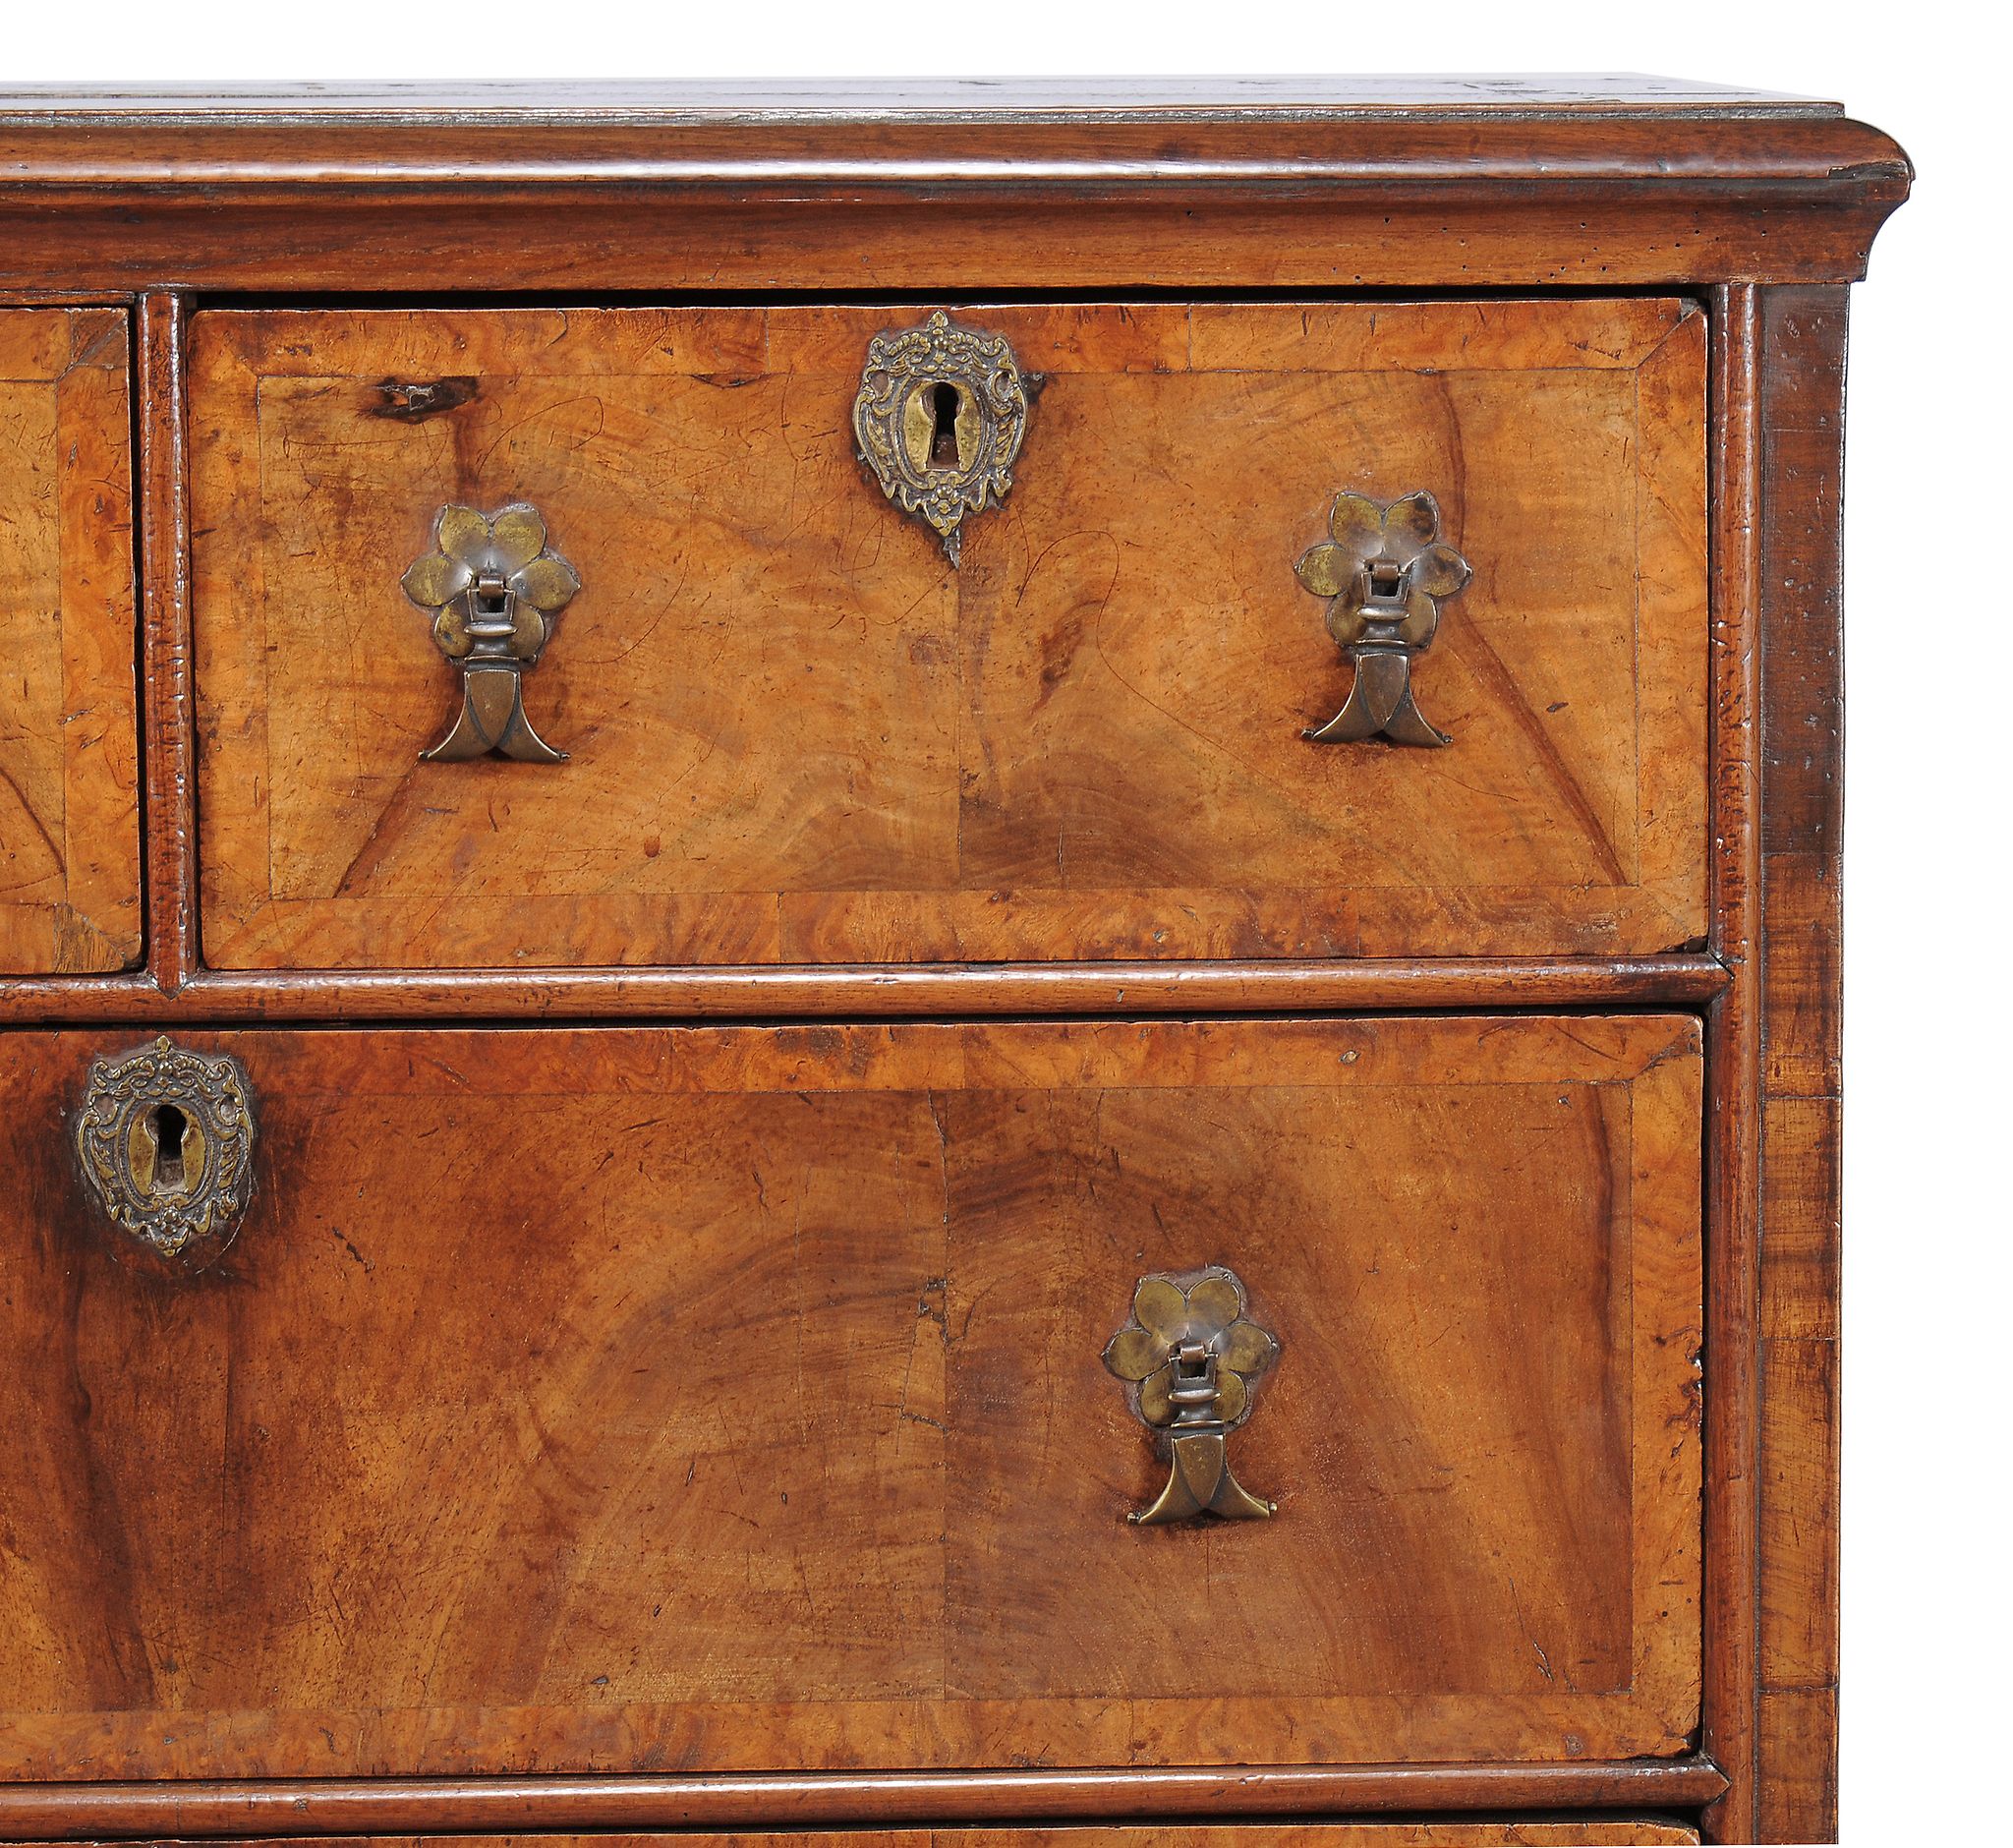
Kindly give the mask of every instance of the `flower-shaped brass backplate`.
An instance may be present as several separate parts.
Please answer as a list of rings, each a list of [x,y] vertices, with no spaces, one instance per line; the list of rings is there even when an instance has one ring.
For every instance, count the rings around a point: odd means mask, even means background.
[[[580,577],[565,559],[547,547],[545,519],[534,506],[516,502],[489,515],[462,504],[442,506],[434,523],[435,549],[412,563],[400,581],[409,600],[431,615],[434,644],[461,670],[461,707],[448,735],[421,756],[430,761],[457,761],[494,753],[526,761],[555,763],[566,757],[538,738],[523,711],[522,674],[539,659],[551,634],[553,619],[580,589]]]
[[[1332,721],[1303,734],[1321,742],[1355,741],[1383,734],[1398,742],[1436,748],[1452,741],[1421,716],[1411,690],[1411,659],[1430,645],[1438,626],[1440,603],[1460,593],[1472,575],[1467,560],[1440,539],[1441,514],[1432,494],[1418,491],[1388,503],[1347,491],[1336,497],[1330,516],[1331,539],[1308,549],[1294,567],[1301,586],[1328,601],[1326,627],[1355,667],[1355,681],[1345,707]]]
[[[1251,1407],[1250,1385],[1280,1355],[1276,1339],[1246,1317],[1243,1286],[1230,1269],[1214,1266],[1184,1278],[1157,1275],[1141,1279],[1134,1292],[1131,1322],[1113,1337],[1102,1357],[1109,1371],[1135,1387],[1134,1407],[1143,1423],[1169,1434],[1170,1480],[1153,1505],[1128,1517],[1137,1525],[1164,1525],[1205,1512],[1231,1519],[1263,1519],[1275,1512],[1275,1504],[1249,1495],[1230,1473],[1226,1436],[1248,1416]]]

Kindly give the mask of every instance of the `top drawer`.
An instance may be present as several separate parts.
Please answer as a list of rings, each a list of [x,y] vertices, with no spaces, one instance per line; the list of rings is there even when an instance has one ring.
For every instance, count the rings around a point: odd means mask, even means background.
[[[137,961],[141,945],[134,604],[126,316],[110,308],[0,309],[0,973],[85,973],[117,970]]]
[[[1707,636],[1703,317],[1676,300],[1346,305],[973,306],[954,322],[1004,336],[1034,388],[1005,504],[963,520],[961,565],[858,462],[853,412],[873,336],[924,320],[916,307],[200,313],[192,376],[205,958],[217,967],[402,967],[1655,953],[1703,935]],[[458,706],[457,675],[400,579],[433,545],[440,509],[527,503],[579,580],[521,688],[528,722],[567,762],[421,761]],[[1346,491],[1387,501],[1425,492],[1471,572],[1409,665],[1418,711],[1452,745],[1309,740],[1342,708],[1357,673],[1296,571]],[[970,455],[976,433],[924,377],[896,435],[921,457]],[[1398,592],[1429,616],[1416,566]]]

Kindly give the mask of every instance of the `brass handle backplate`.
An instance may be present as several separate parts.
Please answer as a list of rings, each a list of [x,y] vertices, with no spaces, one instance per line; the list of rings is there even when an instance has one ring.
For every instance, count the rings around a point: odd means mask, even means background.
[[[1432,494],[1419,491],[1386,503],[1347,491],[1337,496],[1330,515],[1330,539],[1306,550],[1294,567],[1302,588],[1328,601],[1326,627],[1354,666],[1354,683],[1340,714],[1304,736],[1320,742],[1357,741],[1383,735],[1399,743],[1437,748],[1452,742],[1420,714],[1411,686],[1412,663],[1430,644],[1438,626],[1440,602],[1459,594],[1472,575],[1466,558],[1440,539],[1440,511]]]
[[[1276,1503],[1249,1495],[1230,1471],[1227,1436],[1250,1415],[1252,1382],[1272,1365],[1280,1352],[1276,1339],[1246,1316],[1244,1287],[1229,1268],[1213,1266],[1181,1277],[1155,1274],[1139,1281],[1132,1300],[1132,1319],[1113,1337],[1102,1356],[1108,1369],[1130,1386],[1134,1413],[1149,1428],[1167,1435],[1170,1479],[1152,1505],[1127,1517],[1136,1526],[1166,1525],[1207,1512],[1228,1519],[1265,1519],[1276,1513]]]
[[[852,417],[859,455],[892,503],[935,529],[953,567],[959,562],[961,521],[1002,500],[1012,486],[1012,468],[1022,443],[1033,378],[1025,378],[1005,336],[954,324],[939,310],[922,325],[876,334],[871,342]]]
[[[163,1038],[118,1061],[94,1060],[84,1102],[74,1123],[75,1142],[86,1179],[113,1223],[147,1248],[171,1258],[201,1241],[207,1251],[220,1251],[235,1233],[250,1197],[255,1120],[245,1076],[238,1063],[227,1055],[194,1053]]]
[[[441,507],[434,522],[435,549],[410,565],[400,582],[408,598],[431,617],[434,644],[460,670],[460,708],[446,736],[420,755],[428,761],[462,761],[493,753],[522,761],[554,764],[567,757],[539,738],[524,712],[522,675],[541,659],[555,617],[581,587],[573,567],[547,545],[545,519],[534,506],[515,502],[489,516],[467,505]]]

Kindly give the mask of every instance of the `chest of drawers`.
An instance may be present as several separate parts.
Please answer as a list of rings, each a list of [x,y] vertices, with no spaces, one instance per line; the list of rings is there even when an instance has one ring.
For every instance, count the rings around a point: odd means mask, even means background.
[[[1829,105],[1640,80],[1544,85],[926,86],[852,92],[357,91],[0,97],[0,1037],[5,1448],[0,1453],[0,1835],[10,1839],[553,1837],[1256,1848],[1820,1838],[1831,1829],[1835,1714],[1838,507],[1846,288],[1911,177],[1898,148]]]

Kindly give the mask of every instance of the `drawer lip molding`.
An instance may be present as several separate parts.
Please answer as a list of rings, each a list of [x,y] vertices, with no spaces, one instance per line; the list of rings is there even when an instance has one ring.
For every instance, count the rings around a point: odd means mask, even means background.
[[[1709,1758],[1694,1757],[1548,1764],[1460,1763],[1221,1769],[1114,1767],[1073,1770],[315,1779],[0,1784],[0,1840],[293,1836],[484,1830],[547,1833],[572,1829],[639,1829],[746,1824],[780,1827],[858,1822],[952,1822],[986,1818],[1223,1817],[1525,1810],[1695,1809],[1720,1797],[1728,1782]]]
[[[144,975],[105,980],[12,981],[0,987],[0,1022],[98,1022],[526,1019],[548,1023],[589,1019],[927,1018],[947,1015],[1325,1011],[1548,1011],[1563,1008],[1705,1007],[1725,993],[1732,978],[1726,964],[1707,953],[1629,958],[1307,960],[1255,965],[1227,962],[1009,965],[785,965],[767,968],[243,973],[200,971],[174,991]]]

